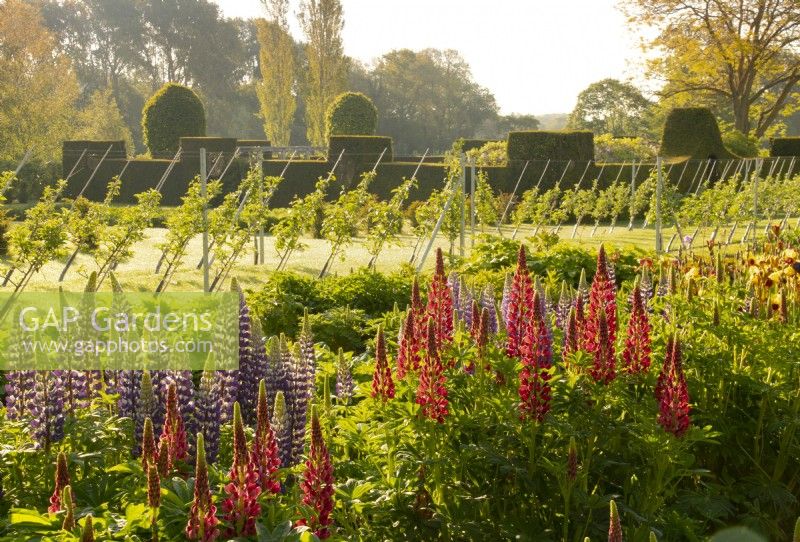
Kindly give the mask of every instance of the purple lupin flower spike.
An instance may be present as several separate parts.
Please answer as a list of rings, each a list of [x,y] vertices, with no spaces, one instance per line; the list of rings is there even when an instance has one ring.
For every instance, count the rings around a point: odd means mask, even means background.
[[[135,418],[141,390],[141,371],[137,370],[120,370],[118,373],[117,391],[119,395],[117,404],[118,408],[118,412],[121,417]]]
[[[240,404],[245,424],[253,424],[255,420],[258,384],[262,376],[259,372],[259,368],[253,354],[250,312],[242,293],[237,284],[233,284],[232,289],[239,294],[239,355],[238,388],[237,400]]]
[[[81,408],[87,408],[90,402],[92,394],[91,393],[89,376],[86,371],[71,370],[71,385],[72,387],[70,397],[70,413],[74,414],[75,410]]]
[[[473,296],[465,281],[462,276],[460,280],[459,289],[459,304],[460,310],[458,314],[460,319],[464,321],[466,329],[470,329],[472,326],[472,314]]]
[[[537,274],[534,278],[533,285],[534,291],[539,294],[538,298],[540,303],[540,307],[542,311],[542,315],[546,317],[547,309],[548,309],[547,302],[547,295],[545,289],[542,284],[539,276]]]
[[[303,355],[299,344],[295,344],[291,354],[292,362],[292,369],[289,376],[289,392],[286,398],[287,407],[291,428],[292,444],[290,460],[292,465],[302,458],[304,447],[308,408],[313,391],[310,381],[310,368]]]
[[[35,398],[31,405],[30,411],[31,417],[30,424],[31,432],[38,445],[46,450],[50,450],[50,445],[63,437],[64,414],[63,410],[64,402],[63,387],[59,371],[37,371],[35,378]]]
[[[86,379],[86,388],[88,392],[87,400],[89,404],[95,399],[100,397],[100,393],[104,390],[103,373],[99,370],[83,371]]]
[[[219,384],[218,372],[208,370],[203,372],[198,388],[195,402],[196,408],[196,426],[197,432],[203,434],[205,441],[205,448],[208,461],[212,463],[215,462],[219,447],[220,423],[221,413],[220,409],[221,403],[220,392],[222,388]]]
[[[347,404],[352,397],[354,389],[354,386],[351,367],[344,355],[343,350],[340,346],[338,353],[337,361],[336,388],[336,397],[342,402]]]
[[[487,308],[489,315],[489,321],[488,332],[495,335],[498,331],[498,316],[494,296],[494,290],[491,284],[487,284],[484,288],[480,300],[481,308]]]
[[[309,399],[313,396],[315,390],[316,368],[316,353],[314,345],[313,335],[311,331],[307,308],[304,312],[303,324],[298,339],[299,352],[302,362],[302,370],[306,375],[307,381],[307,392]]]
[[[463,307],[460,306],[460,291],[461,281],[458,274],[454,271],[448,274],[447,283],[450,288],[452,297],[453,312],[457,315],[459,319],[462,318],[462,313]]]
[[[614,292],[616,293],[616,281],[615,268],[611,259],[612,258],[607,258],[607,264],[608,274],[610,281],[614,288]]]
[[[74,415],[79,408],[85,408],[88,404],[89,393],[88,388],[88,384],[85,372],[83,371],[65,369],[62,371],[65,393],[65,407],[67,415]]]
[[[118,393],[118,370],[103,370],[102,373],[105,393],[110,394],[114,394]]]
[[[558,302],[555,309],[556,317],[556,324],[559,329],[564,329],[566,324],[569,311],[572,305],[572,296],[570,295],[568,287],[565,281],[562,281],[562,286]]]
[[[507,324],[508,320],[508,312],[510,300],[510,296],[512,287],[513,277],[511,273],[507,273],[505,278],[502,297],[501,304],[501,313],[503,322]]]
[[[17,420],[29,414],[29,411],[35,399],[35,380],[36,372],[29,370],[20,370],[16,371],[10,371],[6,374],[7,383],[5,387],[6,393],[6,398],[7,418],[11,420]]]
[[[166,370],[154,370],[150,372],[153,393],[156,402],[155,409],[151,417],[156,434],[160,434],[162,428],[165,415],[164,405],[166,404],[169,383],[172,379],[169,379],[169,372]]]
[[[229,330],[238,329],[239,323],[238,315],[229,310],[223,310],[215,319],[214,340],[216,354],[215,359],[228,361],[239,360],[237,353],[239,342],[239,336],[233,337]],[[233,404],[238,400],[239,388],[239,369],[232,370],[219,370],[215,372],[216,385],[218,389],[220,409],[220,423],[224,425],[233,418]],[[237,286],[237,282],[233,282],[232,287]]]
[[[239,380],[238,377],[238,371],[230,370],[218,371],[216,377],[219,381],[220,409],[220,422],[223,424],[230,422],[233,417],[233,404],[237,401]]]

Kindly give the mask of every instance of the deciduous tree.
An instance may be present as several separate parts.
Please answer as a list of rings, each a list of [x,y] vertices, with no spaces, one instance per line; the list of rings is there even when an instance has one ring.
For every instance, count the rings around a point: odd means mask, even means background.
[[[298,17],[307,41],[306,48],[307,63],[306,82],[306,104],[307,136],[312,145],[325,146],[325,117],[328,105],[344,88],[346,73],[346,66],[341,35],[344,23],[343,9],[340,0],[303,0]]]
[[[632,84],[609,78],[591,84],[578,95],[577,103],[568,120],[568,128],[590,130],[597,134],[611,133],[615,137],[640,135],[644,131],[646,123],[645,118],[651,105],[650,101],[642,95],[641,91]]]
[[[662,95],[666,97],[687,94],[713,100],[722,100],[728,107],[736,128],[744,134],[754,133],[758,137],[765,135],[782,117],[797,110],[800,93],[797,86],[800,81],[800,11],[796,0],[742,0],[735,2],[715,0],[621,0],[632,24],[654,28],[659,32],[648,44],[649,48],[659,53],[649,62],[652,72],[665,80]]]
[[[262,0],[270,18],[256,20],[261,78],[256,87],[265,134],[268,139],[273,145],[288,146],[296,107],[295,92],[295,77],[294,44],[288,30],[288,0]]]
[[[78,92],[77,80],[68,57],[56,51],[56,42],[52,34],[44,27],[39,11],[32,4],[19,0],[6,0],[0,4],[0,159],[19,160],[29,148],[34,147],[37,155],[44,158],[56,158],[64,132],[68,130]]]

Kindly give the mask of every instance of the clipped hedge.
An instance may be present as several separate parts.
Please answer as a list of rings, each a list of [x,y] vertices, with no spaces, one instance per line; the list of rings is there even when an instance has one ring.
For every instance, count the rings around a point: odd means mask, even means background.
[[[318,178],[327,176],[332,165],[324,161],[312,160],[293,160],[284,175],[284,179],[278,186],[270,204],[272,208],[288,206],[295,196],[302,197],[313,191]],[[265,176],[279,176],[283,170],[288,160],[265,160],[262,164],[262,170]]]
[[[197,156],[201,148],[205,148],[208,153],[215,153],[222,152],[228,154],[233,154],[238,146],[238,142],[236,138],[211,137],[181,137],[179,141],[182,152],[182,156],[193,157]]]
[[[527,161],[543,160],[566,161],[570,160],[577,161],[589,161],[594,160],[594,140],[592,132],[586,131],[521,131],[517,132],[510,132],[508,136],[508,160]]]
[[[271,207],[286,207],[295,196],[302,197],[313,191],[318,178],[327,176],[333,163],[308,160],[294,160],[286,171],[284,180],[280,184],[271,201]],[[377,169],[375,178],[370,187],[370,191],[383,199],[391,198],[391,191],[405,178],[410,178],[417,168],[418,163],[408,162],[382,162]],[[420,200],[427,199],[432,191],[443,186],[446,170],[444,164],[430,164],[426,163],[421,165],[417,173],[417,186],[410,194],[410,200]],[[265,175],[279,175],[286,164],[287,160],[265,160],[262,165]],[[328,196],[332,199],[338,195],[340,187],[339,182],[330,188]],[[357,175],[371,168],[371,164],[364,164],[354,173]],[[337,180],[342,178],[337,174]]]
[[[410,193],[409,200],[424,200],[428,198],[433,190],[442,188],[446,174],[446,168],[444,164],[435,164],[423,163],[417,171],[418,162],[394,162],[390,163],[383,163],[378,167],[376,177],[369,190],[383,199],[391,198],[391,190],[398,186],[403,178],[410,178],[416,170],[417,185]]]
[[[724,146],[716,119],[711,111],[707,108],[676,108],[671,110],[666,119],[662,136],[660,151],[660,155],[666,157],[683,157],[697,159],[726,159],[735,157]]]
[[[344,150],[344,157],[354,160],[361,163],[374,163],[385,149],[387,150],[383,156],[382,162],[393,162],[392,138],[384,136],[333,135],[329,139],[328,156],[328,160],[332,162],[337,159],[342,150]]]
[[[159,158],[176,152],[181,137],[194,136],[194,137],[205,136],[206,128],[205,110],[200,99],[192,90],[187,87],[173,83],[167,83],[148,100],[143,109],[142,120],[143,136],[145,144],[153,157]]]
[[[771,141],[770,156],[800,156],[800,137],[783,137],[781,138],[773,138]]]
[[[377,111],[371,99],[362,93],[354,92],[345,92],[336,97],[328,107],[326,115],[326,133],[329,137],[335,135],[374,135],[377,127]]]
[[[86,167],[87,162],[83,161],[88,157],[94,157],[101,158],[111,146],[106,159],[125,159],[127,155],[125,140],[67,140],[62,143],[62,175],[66,178],[69,174],[77,161],[83,156],[81,165]]]

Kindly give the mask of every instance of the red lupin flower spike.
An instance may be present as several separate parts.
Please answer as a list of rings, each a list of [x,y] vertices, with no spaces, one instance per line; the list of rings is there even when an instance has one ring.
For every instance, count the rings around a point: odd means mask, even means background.
[[[169,476],[172,466],[170,458],[169,447],[166,440],[160,440],[157,451],[155,456],[157,469],[161,478],[166,478]]]
[[[473,340],[477,342],[480,331],[481,308],[477,299],[474,299],[470,308],[470,318],[471,326],[469,330]]]
[[[621,524],[616,504],[614,500],[610,500],[610,521],[608,535],[608,542],[623,542],[623,538]]]
[[[148,506],[151,508],[158,508],[160,505],[160,478],[155,465],[150,464],[147,468],[147,474]]]
[[[146,417],[144,421],[141,448],[141,459],[142,467],[146,469],[148,464],[153,464],[157,463],[158,452],[157,451],[152,421],[150,417]]]
[[[615,349],[610,334],[604,308],[600,307],[598,314],[597,341],[596,346],[593,352],[594,362],[591,374],[595,381],[605,384],[608,384],[616,378],[616,372]]]
[[[531,306],[533,286],[527,267],[524,245],[520,245],[518,256],[517,266],[513,276],[506,318],[507,341],[506,354],[510,357],[519,357],[520,349]]]
[[[376,362],[373,375],[371,396],[374,398],[380,397],[383,402],[394,397],[395,393],[395,389],[391,371],[387,357],[384,333],[381,325],[378,329],[375,342],[375,352]]]
[[[160,486],[160,477],[155,464],[148,463],[145,468],[147,476],[147,488],[148,506],[151,512],[151,529],[152,535],[151,542],[158,542],[158,536],[157,526],[158,512],[161,503]]]
[[[160,439],[166,443],[168,448],[169,453],[170,465],[174,466],[178,460],[185,460],[188,456],[188,442],[183,419],[177,401],[177,390],[175,382],[170,382],[168,390],[165,418]]]
[[[578,464],[577,445],[574,437],[570,437],[567,460],[566,471],[566,475],[567,479],[570,483],[574,483],[576,481],[578,473]]]
[[[484,371],[490,375],[492,372],[492,367],[486,355],[489,342],[489,330],[491,326],[491,316],[487,308],[483,308],[481,315],[479,332],[476,344],[478,361],[482,366]]]
[[[334,489],[333,469],[329,453],[323,438],[322,431],[317,412],[315,407],[312,411],[311,428],[311,440],[302,480],[300,485],[303,495],[302,503],[311,510],[310,517],[305,517],[297,521],[297,525],[304,525],[309,527],[318,538],[325,539],[331,535],[329,527],[332,523],[331,513],[334,505],[333,497]]]
[[[429,320],[428,327],[428,338],[426,351],[421,366],[416,396],[416,403],[421,405],[423,415],[442,424],[445,417],[449,414],[448,409],[447,390],[445,386],[446,382],[444,370],[437,348],[434,323]]]
[[[589,294],[589,300],[583,336],[582,348],[589,352],[594,352],[598,347],[600,341],[599,332],[599,316],[601,309],[605,313],[606,325],[609,339],[613,344],[616,340],[616,330],[617,326],[616,311],[616,287],[609,273],[609,266],[603,245],[601,245],[598,254],[596,271]]]
[[[551,390],[549,383],[549,370],[552,366],[552,340],[542,312],[539,294],[535,291],[532,304],[533,308],[531,317],[526,327],[521,347],[522,369],[519,376],[520,415],[521,419],[533,419],[538,422],[542,421],[550,408]]]
[[[203,435],[198,433],[196,449],[195,475],[194,494],[187,525],[185,529],[185,536],[190,540],[204,542],[213,542],[219,535],[218,525],[219,521],[216,516],[216,507],[213,503],[209,485],[206,457]]]
[[[437,343],[437,347],[441,348],[452,340],[453,328],[453,312],[452,293],[447,281],[444,269],[443,254],[439,247],[436,254],[436,270],[432,279],[428,293],[428,303],[426,309],[427,318],[434,323]]]
[[[280,483],[275,474],[281,464],[275,435],[270,423],[265,380],[262,379],[259,384],[259,392],[257,406],[257,413],[256,432],[252,447],[252,459],[258,469],[259,484],[263,493],[268,492],[274,494],[280,493],[281,487]]]
[[[656,393],[659,404],[659,413],[657,421],[666,431],[678,437],[682,437],[690,426],[690,410],[688,390],[682,366],[682,356],[679,338],[675,337],[668,344],[668,349],[664,366],[657,382]]]
[[[625,368],[630,374],[644,373],[649,369],[651,362],[651,351],[650,328],[648,314],[645,309],[640,287],[637,281],[633,289],[631,313],[627,328],[625,346],[622,356],[625,363]]]
[[[402,332],[398,346],[398,353],[396,362],[397,378],[402,380],[409,370],[415,371],[419,369],[419,363],[420,359],[419,352],[419,345],[416,338],[415,323],[415,316],[412,310],[409,310],[403,323]]]
[[[255,522],[261,512],[261,508],[258,499],[261,492],[257,467],[248,451],[245,432],[241,414],[241,408],[237,400],[234,404],[233,427],[233,461],[229,474],[229,480],[224,489],[227,497],[222,504],[222,508],[225,513],[224,518],[228,523],[227,536],[251,536],[256,533]]]
[[[63,452],[59,452],[56,463],[55,480],[55,485],[53,493],[49,500],[50,504],[47,512],[56,513],[62,509],[62,499],[64,488],[70,485],[70,477],[68,469],[66,456]],[[71,497],[74,505],[74,491]]]

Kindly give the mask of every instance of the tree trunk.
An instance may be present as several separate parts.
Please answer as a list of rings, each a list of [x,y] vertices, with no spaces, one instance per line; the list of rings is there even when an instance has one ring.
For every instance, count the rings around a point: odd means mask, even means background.
[[[734,96],[732,100],[732,105],[733,107],[735,128],[746,135],[750,133],[749,103],[748,105],[747,97],[739,96]]]

